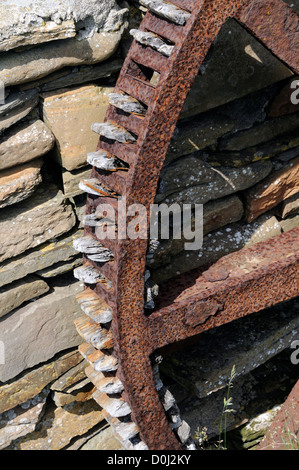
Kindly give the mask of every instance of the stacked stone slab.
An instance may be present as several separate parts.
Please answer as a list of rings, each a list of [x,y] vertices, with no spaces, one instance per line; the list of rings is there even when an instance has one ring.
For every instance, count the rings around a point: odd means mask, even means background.
[[[17,450],[98,449],[120,449],[123,445],[112,435],[106,414],[93,399],[96,387],[86,374],[90,363],[76,350],[82,342],[73,324],[83,315],[76,299],[83,289],[83,284],[73,278],[73,269],[81,265],[81,255],[74,250],[73,243],[83,235],[82,222],[85,206],[85,193],[79,186],[80,181],[89,178],[91,167],[86,161],[87,153],[95,153],[98,137],[91,129],[91,124],[103,122],[111,93],[130,41],[128,29],[137,27],[144,9],[136,10],[136,2],[100,1],[16,1],[0,0],[0,6],[7,14],[0,17],[0,93],[0,169],[0,448]],[[159,183],[156,203],[203,203],[203,248],[191,253],[184,250],[184,239],[154,240],[150,243],[147,260],[148,267],[157,283],[203,264],[208,264],[228,253],[298,226],[298,168],[299,142],[297,132],[299,123],[298,112],[281,93],[289,83],[290,71],[234,22],[230,20],[222,30],[190,93],[171,143]]]
[[[95,434],[106,436],[106,446],[113,448],[120,445],[110,433],[100,408],[92,398],[93,386],[84,371],[87,365],[77,348],[81,341],[74,325],[80,309],[75,299],[82,290],[82,284],[73,278],[72,269],[82,262],[73,248],[73,243],[82,233],[78,216],[81,202],[74,199],[80,192],[74,189],[74,181],[82,171],[88,172],[84,160],[86,151],[95,151],[96,140],[89,127],[95,119],[103,120],[108,102],[108,94],[122,63],[119,47],[126,23],[127,8],[119,6],[115,0],[100,3],[94,0],[82,3],[76,1],[16,2],[12,5],[5,0],[1,0],[0,8],[7,13],[0,18],[0,76],[1,93],[0,116],[0,278],[0,339],[1,343],[0,378],[0,448],[29,449],[58,449],[68,447],[76,439],[78,448]],[[52,429],[46,440],[42,425],[48,426]],[[36,434],[37,424],[40,428],[40,434]]]

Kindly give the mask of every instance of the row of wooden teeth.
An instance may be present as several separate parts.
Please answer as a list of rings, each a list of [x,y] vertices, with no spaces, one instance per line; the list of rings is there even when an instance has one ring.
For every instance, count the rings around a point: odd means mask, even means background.
[[[88,287],[75,297],[85,315],[74,322],[80,336],[84,339],[85,343],[79,347],[80,352],[90,365],[86,368],[85,373],[97,390],[93,393],[93,398],[107,413],[106,418],[113,428],[117,437],[125,448],[129,450],[147,450],[146,445],[139,439],[137,426],[130,419],[131,408],[122,397],[123,385],[116,375],[118,367],[117,359],[113,355],[113,337],[110,330],[112,318],[112,309]],[[171,427],[185,447],[191,450],[194,446],[190,440],[190,429],[186,422],[181,421],[178,408],[172,395],[162,384],[156,364],[153,369],[157,391],[169,420]],[[90,240],[94,237],[87,236],[74,242],[81,253],[85,250],[93,252],[95,248],[101,251],[102,245],[96,240]],[[81,275],[81,280],[90,282],[90,276],[86,277]],[[149,275],[147,275],[145,282],[149,282]],[[75,272],[78,279],[78,267]],[[112,253],[108,250],[110,259]],[[99,270],[93,269],[99,274]]]
[[[73,248],[78,252],[82,253],[90,260],[99,263],[106,263],[114,260],[114,255],[112,251],[100,243],[97,239],[88,235],[77,239],[73,243]],[[102,275],[98,269],[88,264],[74,269],[74,275],[77,279],[82,281],[87,284],[95,284],[99,282],[103,282],[111,288],[112,286],[111,282]],[[153,309],[155,306],[154,299],[158,296],[159,290],[158,285],[153,282],[150,276],[150,272],[146,269],[145,276],[145,289],[146,293],[145,306],[146,309]]]
[[[143,116],[145,115],[147,110],[146,107],[137,100],[134,98],[126,94],[122,93],[110,93],[108,96],[110,104],[123,111],[128,113],[135,114]]]

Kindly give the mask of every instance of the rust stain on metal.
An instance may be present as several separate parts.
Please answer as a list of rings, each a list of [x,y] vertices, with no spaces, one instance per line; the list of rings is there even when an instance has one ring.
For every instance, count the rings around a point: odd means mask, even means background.
[[[214,267],[209,268],[208,270],[203,273],[203,277],[208,281],[211,282],[215,282],[223,280],[225,280],[229,275],[230,274],[226,267],[223,266],[218,268]]]
[[[298,380],[284,404],[282,406],[274,420],[267,431],[265,436],[256,449],[257,450],[295,450],[298,448],[299,428],[299,380]]]

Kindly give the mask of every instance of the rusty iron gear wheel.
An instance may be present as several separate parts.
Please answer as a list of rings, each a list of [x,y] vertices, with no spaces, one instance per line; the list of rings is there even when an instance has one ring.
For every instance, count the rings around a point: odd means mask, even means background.
[[[126,449],[174,450],[195,448],[189,438],[188,425],[181,421],[175,401],[160,381],[158,363],[153,363],[154,353],[163,347],[197,335],[202,332],[298,295],[299,291],[298,267],[299,233],[297,229],[222,258],[208,269],[195,271],[178,277],[176,289],[174,280],[168,285],[162,286],[158,306],[149,316],[145,314],[145,280],[148,239],[132,239],[118,232],[115,238],[98,237],[109,224],[110,208],[115,214],[119,228],[122,211],[118,212],[118,198],[122,197],[127,209],[134,204],[142,204],[150,215],[150,207],[154,201],[160,173],[172,135],[190,88],[213,42],[227,19],[234,18],[295,72],[299,73],[299,47],[298,17],[282,0],[170,0],[139,0],[148,10],[138,30],[131,31],[134,39],[122,68],[103,124],[93,124],[92,129],[100,135],[98,148],[86,158],[93,168],[91,178],[80,182],[80,186],[87,194],[84,237],[76,241],[76,249],[83,253],[83,265],[74,271],[74,276],[84,282],[85,290],[76,297],[85,315],[75,325],[85,342],[78,348],[89,364],[85,372],[97,389],[93,397],[103,409],[107,420]],[[151,78],[157,72],[159,80],[155,86]]]

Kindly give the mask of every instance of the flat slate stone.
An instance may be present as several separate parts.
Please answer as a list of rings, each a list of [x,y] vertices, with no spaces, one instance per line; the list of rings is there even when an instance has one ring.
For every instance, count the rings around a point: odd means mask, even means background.
[[[239,221],[243,215],[243,205],[240,199],[237,195],[234,194],[229,196],[209,202],[203,206],[202,235],[204,236],[213,231],[225,226]],[[168,240],[159,240],[158,246],[152,250],[149,248],[147,255],[147,262],[148,266],[154,269],[167,263],[174,256],[184,250],[185,243],[190,241],[184,235],[184,231],[182,226],[181,231],[181,237],[177,239],[171,238]],[[201,224],[195,221],[194,216],[192,216],[191,223],[191,229],[194,234],[196,230],[201,229]]]
[[[82,357],[77,348],[70,352],[58,354],[58,355],[48,362],[37,366],[33,369],[26,373],[22,374],[13,381],[0,386],[0,414],[17,406],[18,406],[39,394],[42,390],[69,370],[75,367],[83,361]]]
[[[35,159],[34,161],[0,172],[0,209],[17,203],[31,196],[34,192],[36,188],[42,181],[41,169],[44,163],[42,159]]]
[[[0,134],[10,127],[15,124],[19,121],[24,118],[37,106],[39,99],[38,94],[36,90],[30,90],[27,92],[23,92],[15,94],[9,95],[8,99],[5,101],[4,105],[0,106]]]
[[[0,319],[1,327],[0,340],[4,343],[5,364],[0,365],[0,380],[4,382],[9,380],[16,376],[25,370],[48,360],[55,356],[59,352],[79,345],[83,342],[77,333],[74,324],[74,320],[83,314],[76,301],[75,296],[82,291],[82,284],[79,282],[72,283],[68,280],[55,285],[51,293],[27,305]]]
[[[182,113],[184,117],[211,109],[241,97],[291,76],[292,72],[250,34],[235,21],[231,19],[226,22],[212,47],[210,53],[201,68],[201,73],[197,76],[186,102]]]
[[[55,408],[53,406],[48,408],[39,423],[39,428],[34,432],[30,433],[11,444],[11,450],[58,450],[62,449],[70,443],[72,439],[81,436],[85,434],[104,419],[102,410],[93,399],[81,403],[75,401],[64,406]]]
[[[265,214],[251,223],[239,222],[228,225],[218,230],[211,232],[203,238],[202,248],[199,250],[183,250],[168,260],[168,264],[162,265],[156,269],[151,271],[152,277],[157,284],[183,273],[199,267],[213,263],[222,257],[245,247],[268,239],[278,235],[282,232],[281,226],[276,217]],[[155,262],[155,254],[152,261]]]
[[[119,6],[115,0],[106,0],[100,3],[96,0],[90,0],[84,3],[74,0],[70,0],[66,3],[61,0],[36,0],[32,2],[29,0],[15,0],[13,4],[8,0],[1,0],[0,6],[6,14],[0,17],[0,51],[6,51],[21,46],[25,46],[50,42],[60,39],[65,39],[75,36],[81,37],[91,36],[100,29],[105,32],[116,30],[123,21],[127,9]]]
[[[203,398],[216,391],[226,387],[233,366],[235,366],[236,378],[247,374],[287,348],[298,335],[299,325],[299,319],[296,311],[299,306],[298,301],[293,300],[251,315],[223,326],[208,331],[199,336],[196,344],[171,355],[161,364],[162,370],[184,386],[197,397]],[[222,347],[216,348],[216,344]]]
[[[273,172],[263,181],[259,183],[245,192],[245,207],[246,219],[250,222],[262,214],[274,208],[280,203],[290,197],[298,193],[299,187],[299,156],[293,160],[289,161],[282,169]]]
[[[85,38],[80,41],[75,38],[55,41],[51,43],[45,43],[31,49],[25,50],[20,54],[13,51],[7,52],[1,59],[1,64],[0,79],[6,87],[26,83],[41,78],[62,68],[70,66],[76,66],[84,64],[94,64],[108,59],[116,50],[122,35],[120,31],[115,32],[96,33],[90,38]]]

